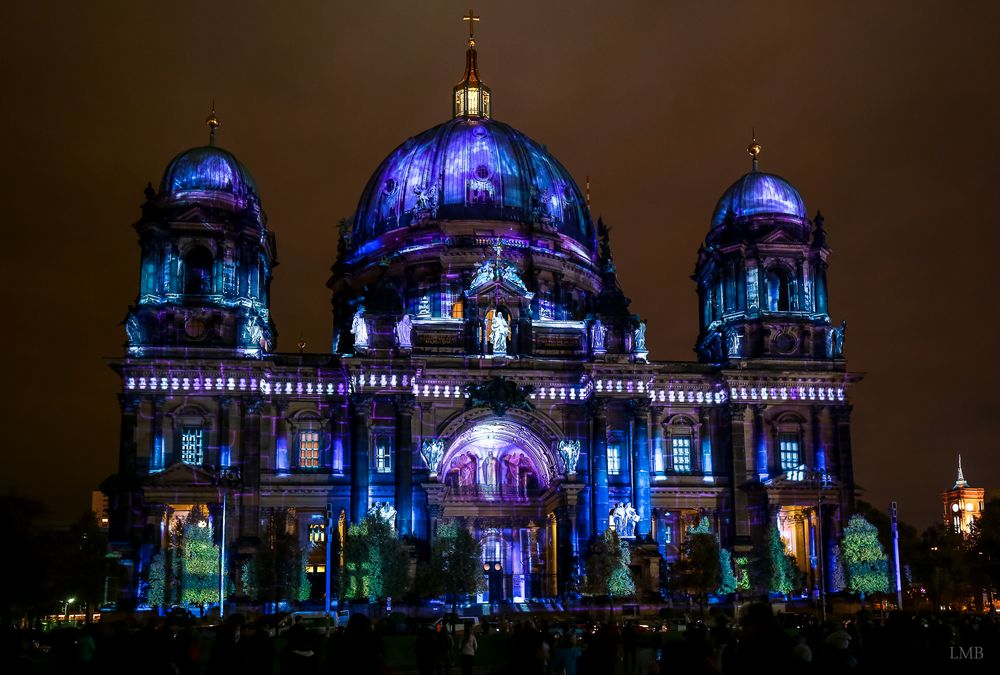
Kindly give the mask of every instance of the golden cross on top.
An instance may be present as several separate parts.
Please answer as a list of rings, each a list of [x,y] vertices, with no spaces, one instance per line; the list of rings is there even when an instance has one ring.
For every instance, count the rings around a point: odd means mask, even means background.
[[[474,38],[474,22],[480,21],[480,17],[474,15],[474,11],[470,7],[469,16],[463,16],[463,21],[469,21],[469,38],[471,42]]]

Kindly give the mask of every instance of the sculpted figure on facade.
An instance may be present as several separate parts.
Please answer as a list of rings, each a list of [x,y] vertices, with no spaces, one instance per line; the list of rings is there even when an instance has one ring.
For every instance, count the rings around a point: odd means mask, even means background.
[[[369,335],[365,310],[363,305],[359,305],[354,315],[352,322],[351,332],[354,336],[354,340],[355,348],[360,349],[367,349],[369,342]]]
[[[560,440],[558,451],[563,462],[566,475],[575,474],[581,451],[581,442],[578,440]]]
[[[595,353],[604,353],[606,350],[606,340],[608,329],[603,324],[599,317],[594,319],[591,328],[590,335],[592,350]]]
[[[506,355],[510,331],[509,323],[499,311],[494,311],[492,317],[490,333],[490,338],[493,355]]]
[[[439,464],[444,454],[444,442],[439,439],[430,439],[424,441],[421,448],[421,453],[426,463],[432,477],[437,475]]]
[[[395,330],[397,345],[402,349],[412,349],[412,329],[413,327],[412,320],[409,314],[404,314],[402,318],[395,324]]]

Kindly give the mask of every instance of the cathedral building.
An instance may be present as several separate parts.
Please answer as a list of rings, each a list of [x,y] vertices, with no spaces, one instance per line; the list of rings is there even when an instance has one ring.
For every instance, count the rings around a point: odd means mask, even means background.
[[[788,181],[760,169],[757,141],[749,146],[751,169],[723,192],[693,262],[700,311],[692,328],[697,361],[656,361],[647,350],[647,327],[618,282],[608,226],[594,218],[576,181],[546,147],[493,116],[493,94],[480,77],[475,40],[470,37],[463,78],[451,91],[451,118],[402,142],[370,175],[350,227],[343,230],[329,284],[333,313],[329,351],[281,351],[270,308],[270,286],[278,260],[275,240],[250,171],[216,141],[218,118],[209,116],[209,144],[184,151],[169,162],[157,190],[150,184],[136,228],[140,252],[139,291],[125,321],[128,344],[112,366],[122,379],[119,472],[104,484],[110,498],[111,538],[133,571],[134,590],[172,523],[195,508],[208,510],[231,567],[258,549],[270,522],[280,512],[303,543],[342,540],[346,527],[374,510],[391,519],[398,534],[411,542],[432,541],[439,523],[457,520],[481,541],[491,602],[550,597],[563,592],[582,566],[589,544],[610,527],[632,543],[634,569],[644,589],[656,589],[658,560],[677,560],[688,528],[707,517],[723,545],[736,554],[750,552],[774,522],[811,586],[817,589],[824,555],[853,511],[850,387],[860,379],[845,368],[845,323],[831,323],[826,272],[830,254],[822,216],[808,217],[803,198]],[[310,571],[320,571],[326,558],[313,556]],[[685,283],[662,276],[655,283]]]

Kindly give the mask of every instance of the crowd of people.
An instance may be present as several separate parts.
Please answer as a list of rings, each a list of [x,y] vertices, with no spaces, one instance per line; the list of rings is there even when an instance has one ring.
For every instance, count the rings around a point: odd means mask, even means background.
[[[353,614],[345,627],[309,627],[297,620],[278,634],[271,619],[250,620],[237,613],[215,627],[155,618],[135,627],[121,621],[42,633],[5,629],[1,646],[5,673],[24,673],[198,675],[205,673],[253,675],[460,675],[650,675],[662,673],[757,673],[763,669],[785,673],[872,673],[894,668],[912,668],[922,673],[936,667],[942,672],[997,672],[1000,650],[1000,619],[993,615],[896,613],[881,617],[864,614],[823,622],[810,615],[775,615],[767,603],[744,607],[737,621],[724,611],[672,620],[665,631],[654,621],[638,620],[590,622],[583,619],[555,621],[542,617],[499,620],[483,632],[478,624],[440,622],[413,627],[384,621],[372,623],[364,614]],[[387,659],[386,645],[394,640],[398,649]],[[408,652],[400,653],[397,645],[406,645]]]

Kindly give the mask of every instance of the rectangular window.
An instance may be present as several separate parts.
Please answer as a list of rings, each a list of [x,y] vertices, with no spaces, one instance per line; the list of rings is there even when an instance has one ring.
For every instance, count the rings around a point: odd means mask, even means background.
[[[388,442],[382,441],[376,442],[375,461],[375,469],[377,473],[391,473],[391,448]]]
[[[609,474],[615,475],[620,474],[622,470],[621,459],[621,443],[608,443],[607,448],[608,470]]]
[[[320,543],[324,543],[326,538],[325,535],[325,523],[309,523],[308,530],[309,541],[314,544]]]
[[[182,429],[181,442],[181,461],[186,464],[199,465],[203,463],[204,456],[203,451],[203,429],[199,427],[185,427]]]
[[[299,458],[298,465],[302,468],[319,468],[319,439],[320,433],[316,430],[304,430],[299,432]]]
[[[672,463],[672,470],[677,473],[691,473],[691,462],[692,440],[691,436],[671,436]]]
[[[783,472],[793,472],[799,469],[801,463],[800,458],[799,439],[797,434],[785,433],[779,435],[779,444],[780,466]],[[795,476],[789,475],[789,478],[795,479]]]

